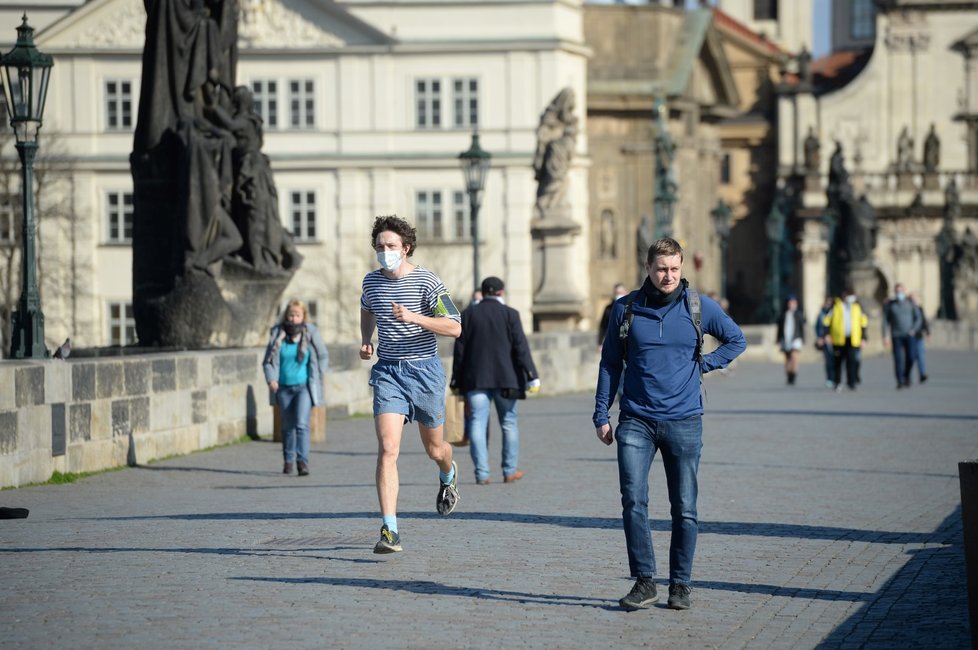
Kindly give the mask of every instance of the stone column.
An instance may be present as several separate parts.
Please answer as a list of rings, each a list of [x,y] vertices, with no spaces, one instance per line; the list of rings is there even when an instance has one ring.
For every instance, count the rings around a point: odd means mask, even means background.
[[[575,268],[580,268],[573,258],[572,248],[575,237],[581,233],[582,227],[571,218],[571,206],[565,205],[548,210],[542,217],[531,220],[531,231],[536,261],[536,270],[539,289],[534,295],[533,308],[534,331],[573,330],[583,317],[585,298],[573,281]]]

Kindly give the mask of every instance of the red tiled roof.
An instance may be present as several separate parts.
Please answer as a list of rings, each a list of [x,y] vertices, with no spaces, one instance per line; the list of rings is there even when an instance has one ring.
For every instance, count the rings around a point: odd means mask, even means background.
[[[718,8],[713,7],[714,18],[718,26],[728,29],[765,49],[770,53],[775,55],[784,53],[784,50],[777,45],[738,20]]]

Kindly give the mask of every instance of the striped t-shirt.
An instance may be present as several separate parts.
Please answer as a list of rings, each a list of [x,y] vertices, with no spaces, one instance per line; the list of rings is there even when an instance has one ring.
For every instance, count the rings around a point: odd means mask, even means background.
[[[362,286],[361,308],[373,314],[377,319],[378,339],[377,355],[380,360],[410,360],[436,357],[438,352],[435,334],[416,324],[397,321],[392,314],[392,301],[400,304],[415,313],[429,317],[444,316],[460,322],[460,315],[443,283],[434,273],[417,265],[409,274],[396,279],[390,279],[379,269],[365,275]]]

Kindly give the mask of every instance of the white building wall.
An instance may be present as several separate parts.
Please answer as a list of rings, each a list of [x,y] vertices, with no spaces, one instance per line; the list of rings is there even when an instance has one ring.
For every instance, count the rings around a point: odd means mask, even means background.
[[[353,14],[400,41],[393,45],[365,45],[362,29],[329,22],[339,20],[317,8],[308,14],[326,16],[318,26],[345,36],[361,31],[360,41],[345,48],[240,47],[237,75],[238,84],[276,79],[281,90],[289,79],[312,79],[315,83],[316,112],[314,130],[266,129],[264,152],[270,157],[279,195],[280,217],[288,228],[290,191],[315,191],[317,204],[316,240],[296,244],[305,259],[286,294],[317,302],[318,320],[328,341],[358,343],[360,281],[365,273],[377,267],[369,240],[374,215],[397,213],[414,223],[415,194],[419,189],[442,189],[448,219],[451,192],[465,190],[456,155],[470,147],[471,128],[453,128],[449,81],[455,77],[478,78],[481,145],[494,156],[480,215],[482,276],[492,274],[505,278],[509,304],[518,309],[528,329],[532,323],[532,254],[530,224],[537,183],[533,180],[532,159],[542,110],[562,87],[571,86],[577,94],[580,132],[571,188],[574,217],[585,230],[575,243],[573,257],[586,260],[588,169],[585,113],[587,50],[583,43],[580,1],[474,2],[469,0],[439,4],[362,1],[343,3]],[[71,258],[82,289],[70,297],[43,297],[49,347],[70,333],[78,347],[108,345],[108,303],[131,301],[131,247],[109,243],[105,217],[106,192],[132,190],[129,157],[134,133],[106,131],[104,85],[107,80],[126,80],[132,84],[133,122],[138,111],[142,34],[121,18],[99,43],[84,36],[117,16],[128,16],[135,0],[93,0],[77,10],[72,23],[55,23],[49,42],[42,31],[35,35],[40,49],[55,56],[45,122],[45,133],[54,133],[73,159],[74,212],[79,216],[69,239],[52,240],[45,252],[53,269]],[[420,241],[415,261],[437,271],[460,304],[467,303],[472,288],[470,243]],[[442,78],[442,128],[422,130],[415,127],[415,80],[430,77]],[[287,117],[285,97],[280,94],[279,119]]]

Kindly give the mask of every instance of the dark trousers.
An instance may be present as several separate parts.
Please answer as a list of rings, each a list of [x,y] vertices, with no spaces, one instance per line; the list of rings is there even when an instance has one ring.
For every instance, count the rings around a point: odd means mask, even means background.
[[[905,386],[910,384],[910,374],[913,363],[913,337],[906,335],[898,336],[894,335],[892,338],[892,348],[894,363],[894,368],[898,386]]]
[[[852,346],[850,337],[847,337],[844,346],[834,346],[833,350],[834,358],[834,368],[835,386],[841,385],[842,374],[841,373],[843,361],[845,359],[846,371],[846,380],[849,388],[854,388],[858,382],[859,371],[858,366],[858,357],[859,349]]]

